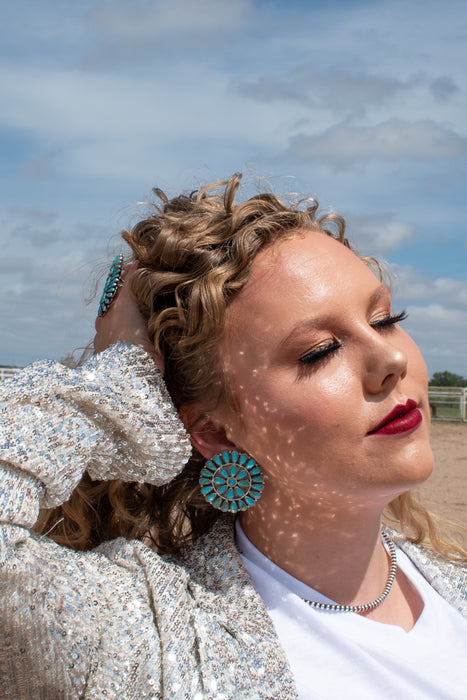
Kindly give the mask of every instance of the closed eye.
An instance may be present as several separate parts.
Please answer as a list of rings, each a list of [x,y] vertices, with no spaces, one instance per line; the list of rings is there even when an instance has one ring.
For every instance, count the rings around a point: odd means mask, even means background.
[[[326,357],[338,350],[342,346],[336,341],[331,342],[326,345],[321,346],[309,352],[305,355],[300,358],[300,362],[307,364],[313,364]]]
[[[370,324],[375,330],[388,328],[396,324],[401,322],[406,319],[408,315],[405,310],[396,315],[389,315],[383,318],[373,322]]]
[[[302,366],[299,369],[298,380],[312,369],[314,365],[320,364],[320,367],[339,351],[342,346],[338,341],[333,341],[324,345],[317,347],[298,359]],[[406,319],[407,315],[405,310],[396,315],[391,314],[369,324],[376,330],[383,330],[390,329],[396,324]]]
[[[335,340],[325,345],[320,346],[302,356],[299,360],[299,363],[297,379],[298,381],[307,375],[309,375],[315,368],[322,367],[340,350],[341,344]]]

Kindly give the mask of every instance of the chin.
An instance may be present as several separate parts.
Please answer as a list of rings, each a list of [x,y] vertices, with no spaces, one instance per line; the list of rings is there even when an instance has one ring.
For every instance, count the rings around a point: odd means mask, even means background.
[[[399,454],[397,460],[386,464],[386,473],[385,485],[381,484],[383,492],[385,490],[385,499],[389,502],[396,498],[401,494],[421,486],[432,474],[434,466],[434,458],[430,445],[428,441],[424,441],[417,444],[412,443],[409,450],[405,450],[403,454]]]
[[[401,479],[407,483],[405,490],[419,486],[425,482],[433,472],[434,466],[434,458],[430,442],[429,434],[430,422],[424,419],[423,423],[412,436],[407,443],[398,456],[401,470]]]
[[[430,446],[428,445],[424,450],[420,450],[416,452],[407,460],[403,466],[403,471],[400,475],[401,479],[401,488],[400,493],[407,491],[420,486],[431,476],[434,468],[434,457]]]
[[[434,457],[431,446],[430,439],[430,423],[425,421],[424,424],[424,434],[422,434],[413,442],[413,452],[410,456],[410,464],[415,471],[420,473],[419,483],[423,483],[432,474],[434,467]]]

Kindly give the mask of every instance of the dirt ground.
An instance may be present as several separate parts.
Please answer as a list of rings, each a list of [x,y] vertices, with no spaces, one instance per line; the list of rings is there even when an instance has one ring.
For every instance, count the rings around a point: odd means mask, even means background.
[[[444,423],[440,421],[432,422],[431,442],[435,458],[435,468],[431,477],[419,490],[425,504],[435,513],[467,527],[467,423]]]

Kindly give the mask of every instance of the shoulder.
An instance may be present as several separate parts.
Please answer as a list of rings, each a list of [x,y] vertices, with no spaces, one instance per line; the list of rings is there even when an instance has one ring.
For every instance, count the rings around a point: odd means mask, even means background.
[[[404,552],[428,582],[449,604],[460,612],[463,616],[467,618],[467,568],[465,564],[449,560],[437,553],[421,545],[412,543],[399,533],[391,531],[391,536],[394,541]]]

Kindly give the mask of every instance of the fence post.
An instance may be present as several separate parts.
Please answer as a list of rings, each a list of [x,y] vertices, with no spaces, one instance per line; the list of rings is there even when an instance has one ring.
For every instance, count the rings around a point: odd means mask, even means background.
[[[429,386],[429,401],[431,414],[431,418],[435,420],[445,420],[467,422],[467,387],[439,387]],[[456,415],[452,415],[453,411]]]

